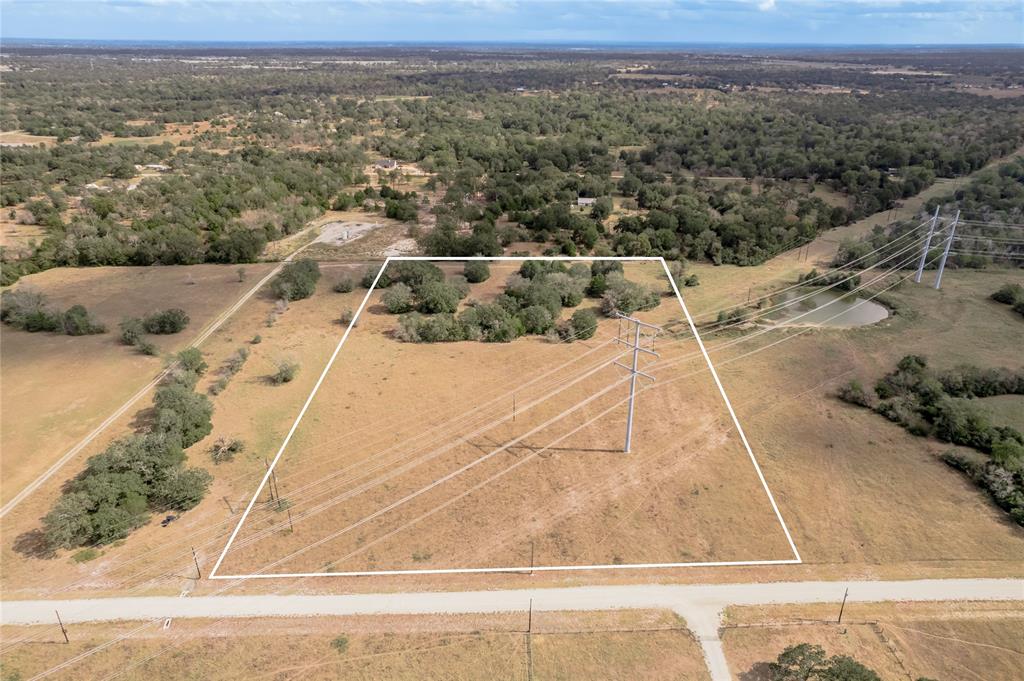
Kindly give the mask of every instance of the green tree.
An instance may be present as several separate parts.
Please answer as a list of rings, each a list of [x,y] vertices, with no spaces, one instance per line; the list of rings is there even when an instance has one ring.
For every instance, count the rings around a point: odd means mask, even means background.
[[[316,285],[321,276],[319,265],[311,259],[300,259],[294,262],[287,264],[271,283],[271,290],[278,298],[288,301],[300,300],[312,296],[315,291]]]

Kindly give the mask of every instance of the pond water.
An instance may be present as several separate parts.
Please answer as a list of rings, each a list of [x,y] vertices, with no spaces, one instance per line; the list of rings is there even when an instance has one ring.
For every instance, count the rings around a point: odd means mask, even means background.
[[[772,297],[770,302],[773,307],[808,295],[808,297],[765,315],[766,319],[781,325],[821,325],[831,327],[847,328],[877,323],[887,318],[890,314],[887,308],[873,301],[857,296],[833,290],[821,290],[810,295],[813,289],[793,289]]]

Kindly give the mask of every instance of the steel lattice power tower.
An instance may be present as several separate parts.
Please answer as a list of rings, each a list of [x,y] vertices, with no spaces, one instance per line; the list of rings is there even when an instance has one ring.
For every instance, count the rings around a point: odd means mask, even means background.
[[[637,378],[641,376],[652,381],[656,378],[639,370],[639,357],[642,352],[656,357],[660,356],[649,347],[644,347],[644,329],[649,330],[647,337],[652,347],[654,339],[662,328],[619,313],[618,318],[620,322],[616,342],[623,345],[632,350],[631,366],[618,361],[613,364],[630,371],[630,390],[626,430],[624,452],[629,453],[631,449]]]

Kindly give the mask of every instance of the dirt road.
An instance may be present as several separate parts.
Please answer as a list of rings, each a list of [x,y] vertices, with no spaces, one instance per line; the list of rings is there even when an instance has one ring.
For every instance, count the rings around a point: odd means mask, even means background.
[[[666,585],[639,585],[517,590],[340,595],[163,597],[116,598],[53,601],[8,601],[0,604],[0,624],[9,625],[52,623],[55,609],[60,611],[65,622],[85,622],[171,618],[277,617],[295,616],[519,612],[529,609],[551,611],[670,608],[684,618],[699,641],[713,681],[727,681],[731,678],[719,635],[722,611],[730,605],[747,605],[840,602],[847,588],[850,602],[1024,600],[1024,580],[972,579],[943,580],[756,583],[676,586]]]

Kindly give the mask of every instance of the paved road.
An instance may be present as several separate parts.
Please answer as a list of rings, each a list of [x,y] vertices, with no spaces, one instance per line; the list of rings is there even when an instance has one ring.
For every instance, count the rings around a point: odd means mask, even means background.
[[[0,507],[0,518],[4,517],[26,498],[34,492],[93,441],[106,429],[130,409],[144,396],[158,385],[176,365],[172,363],[149,382],[141,388],[114,412],[38,477]],[[193,341],[190,347],[198,346],[206,340],[218,329],[248,300],[298,254],[311,244],[305,244],[290,254],[246,292],[230,307],[212,320]]]
[[[755,605],[779,603],[840,602],[847,587],[850,602],[905,601],[933,601],[1024,600],[1024,580],[1004,579],[950,579],[946,580],[826,582],[794,582],[751,584],[601,586],[522,590],[297,596],[254,595],[248,596],[148,597],[50,601],[8,601],[0,603],[0,624],[53,623],[55,610],[60,610],[66,623],[171,618],[278,617],[292,616],[516,612],[526,610],[532,601],[534,611],[668,608],[683,617],[699,641],[713,681],[727,681],[731,678],[719,635],[721,613],[728,605]]]

